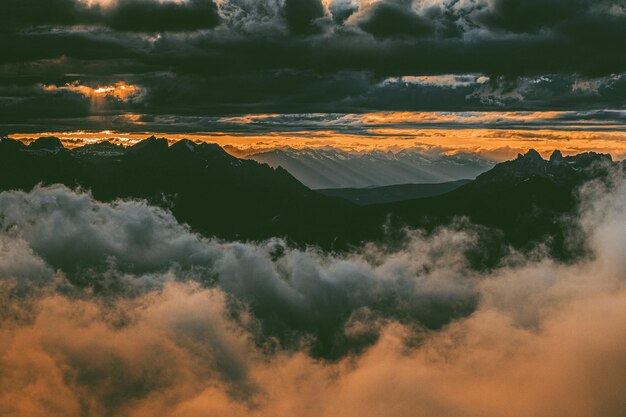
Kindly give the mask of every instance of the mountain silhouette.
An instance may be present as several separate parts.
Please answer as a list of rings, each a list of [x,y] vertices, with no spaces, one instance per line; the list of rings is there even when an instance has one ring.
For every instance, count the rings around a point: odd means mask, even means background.
[[[431,231],[462,216],[485,228],[475,255],[478,263],[491,264],[510,246],[525,250],[539,243],[549,246],[555,256],[567,258],[576,254],[567,244],[572,225],[563,220],[577,208],[576,188],[591,178],[603,178],[616,163],[608,155],[589,153],[565,157],[556,151],[548,161],[532,150],[514,160],[501,163],[469,182],[449,192],[437,196],[390,203],[359,206],[343,199],[324,195],[308,188],[283,169],[232,156],[217,145],[182,140],[170,145],[166,139],[151,137],[127,148],[104,142],[68,150],[55,138],[41,138],[28,145],[6,138],[0,139],[0,190],[29,190],[38,184],[58,183],[90,190],[97,200],[108,201],[123,198],[139,198],[172,211],[176,218],[201,234],[222,239],[259,240],[280,236],[297,245],[316,245],[324,249],[345,250],[368,241],[393,241],[396,237],[390,230],[401,231],[404,226]]]
[[[447,193],[454,190],[471,181],[467,179],[440,183],[399,184],[379,187],[349,188],[318,189],[316,191],[324,195],[332,197],[338,197],[352,202],[358,205],[366,205],[387,203],[410,200],[435,196]]]

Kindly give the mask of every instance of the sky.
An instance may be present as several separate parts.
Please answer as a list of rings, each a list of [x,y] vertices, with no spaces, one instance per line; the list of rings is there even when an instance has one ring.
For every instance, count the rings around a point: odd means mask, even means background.
[[[0,48],[0,134],[31,137],[50,132],[78,138],[87,131],[92,138],[117,137],[132,134],[183,135],[239,147],[310,146],[321,143],[352,149],[396,147],[437,147],[452,152],[473,150],[505,158],[531,146],[545,152],[558,147],[570,153],[588,150],[611,152],[615,158],[625,154],[626,76],[626,1],[594,0],[308,0],[27,0],[0,3]]]
[[[543,241],[522,252],[509,248],[493,268],[476,269],[468,254],[481,248],[486,228],[458,218],[429,232],[404,228],[399,232],[400,244],[368,242],[344,252],[326,252],[314,246],[294,247],[278,236],[264,241],[227,241],[198,234],[172,214],[169,195],[158,199],[164,208],[136,198],[99,202],[89,190],[56,184],[0,192],[0,416],[57,417],[77,416],[390,417],[500,417],[625,416],[626,356],[626,179],[621,165],[576,190],[576,208],[559,219],[567,243],[586,249],[584,254],[568,263],[555,259]],[[108,139],[126,146],[151,135],[218,143],[237,156],[279,147],[335,147],[356,152],[409,149],[447,154],[476,153],[494,160],[505,160],[532,147],[547,157],[557,147],[566,155],[587,151],[609,152],[617,159],[626,158],[626,0],[0,0],[0,135],[29,141],[39,136],[58,135],[69,148]]]

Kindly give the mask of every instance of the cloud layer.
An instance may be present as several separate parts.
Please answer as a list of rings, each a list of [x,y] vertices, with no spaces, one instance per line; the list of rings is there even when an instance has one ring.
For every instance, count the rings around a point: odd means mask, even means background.
[[[459,226],[443,229],[429,237],[413,231],[405,248],[364,247],[360,252],[342,256],[291,249],[278,240],[260,244],[216,242],[195,235],[166,212],[134,200],[105,204],[94,201],[89,194],[60,187],[37,188],[30,193],[10,192],[0,193],[0,414],[23,416],[131,416],[156,415],[317,416],[350,415],[405,416],[420,414],[436,416],[573,416],[622,415],[625,405],[620,383],[626,370],[624,345],[626,313],[624,218],[626,182],[618,175],[612,185],[590,184],[583,189],[579,222],[590,250],[589,256],[570,265],[557,264],[538,251],[527,259],[514,254],[498,268],[485,274],[469,269],[463,251],[474,244],[475,233],[471,227]]]
[[[622,0],[530,1],[384,0],[102,0],[30,0],[0,4],[3,21],[0,43],[4,52],[0,62],[0,122],[8,132],[40,130],[54,118],[71,125],[81,121],[92,128],[123,113],[178,116],[257,113],[356,112],[383,110],[432,110],[455,111],[505,109],[525,110],[552,109],[583,110],[624,108],[626,62],[623,45],[626,5]],[[119,82],[141,86],[147,94],[130,103],[109,103],[108,108],[90,108],[88,98],[75,91],[49,91],[41,86],[75,84],[94,89]],[[409,82],[420,78],[464,80],[459,83]],[[107,118],[85,118],[94,113]]]

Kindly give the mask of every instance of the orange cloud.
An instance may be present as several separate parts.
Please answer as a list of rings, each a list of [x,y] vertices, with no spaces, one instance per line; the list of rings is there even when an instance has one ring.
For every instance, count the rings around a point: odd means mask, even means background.
[[[63,86],[49,85],[43,85],[42,88],[45,91],[55,92],[56,91],[70,91],[78,93],[90,99],[95,108],[101,106],[106,98],[112,98],[124,102],[137,99],[142,94],[143,90],[141,87],[121,81],[110,85],[103,85],[94,87],[83,85],[78,81],[71,83],[67,83]]]
[[[354,118],[361,121],[366,125],[371,124],[432,123],[493,123],[501,121],[512,122],[519,122],[556,119],[558,117],[567,114],[567,112],[549,111],[544,111],[540,112],[433,112],[380,112],[366,113],[362,115],[355,115]]]

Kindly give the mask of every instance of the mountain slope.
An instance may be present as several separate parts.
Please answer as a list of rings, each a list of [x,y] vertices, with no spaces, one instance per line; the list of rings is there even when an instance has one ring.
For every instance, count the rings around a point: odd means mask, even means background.
[[[17,189],[29,190],[39,183],[47,184],[60,183],[73,187],[79,186],[90,189],[97,199],[104,201],[130,197],[146,199],[152,203],[169,207],[177,218],[203,234],[228,239],[262,239],[274,236],[288,236],[295,240],[328,246],[332,245],[338,230],[344,235],[351,234],[347,223],[339,229],[341,219],[354,210],[352,204],[327,198],[310,190],[281,168],[274,169],[256,162],[233,157],[214,144],[197,145],[189,141],[180,141],[169,147],[166,140],[152,137],[126,149],[107,144],[90,145],[70,151],[50,138],[40,139],[27,146],[4,138],[0,144],[0,190]]]
[[[318,189],[317,192],[330,197],[335,197],[344,199],[358,205],[367,205],[396,202],[436,196],[452,191],[472,181],[470,180],[461,180],[441,183],[427,184],[402,184],[379,187],[353,188]]]
[[[503,235],[491,237],[499,241],[480,248],[484,256],[492,256],[487,253],[497,254],[503,242],[519,249],[530,249],[538,244],[544,244],[556,258],[565,259],[576,256],[585,248],[576,247],[575,230],[576,225],[571,223],[567,214],[573,214],[578,205],[577,191],[579,186],[591,179],[605,179],[611,170],[619,168],[623,165],[613,162],[609,154],[586,153],[564,158],[557,150],[549,160],[545,160],[533,149],[525,155],[519,155],[517,159],[501,163],[475,180],[451,192],[431,198],[367,207],[378,214],[391,212],[402,224],[417,225],[430,229],[449,222],[460,216],[466,217],[473,223],[501,231]]]
[[[549,160],[544,160],[533,151],[497,166],[470,182],[450,192],[437,196],[393,203],[360,206],[310,190],[283,169],[233,157],[216,145],[180,141],[169,147],[166,140],[151,137],[127,149],[104,143],[67,151],[56,138],[43,138],[27,146],[9,139],[0,139],[0,190],[16,189],[29,190],[39,183],[48,184],[61,183],[71,187],[83,187],[91,190],[95,198],[106,202],[121,198],[143,198],[154,204],[169,208],[179,221],[186,223],[197,233],[224,239],[259,240],[278,236],[300,245],[317,245],[324,249],[344,250],[366,242],[383,240],[394,244],[402,242],[404,225],[429,231],[463,217],[482,227],[473,256],[478,267],[493,265],[510,245],[521,250],[531,249],[538,244],[543,244],[557,257],[568,259],[580,252],[580,248],[571,247],[568,237],[574,226],[568,223],[565,215],[574,213],[577,206],[576,188],[586,180],[605,177],[610,170],[621,165],[611,161],[610,156],[590,153],[564,158],[557,153]]]

